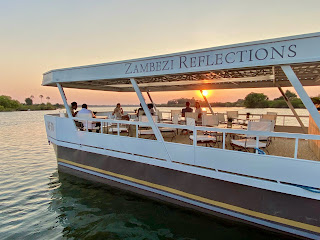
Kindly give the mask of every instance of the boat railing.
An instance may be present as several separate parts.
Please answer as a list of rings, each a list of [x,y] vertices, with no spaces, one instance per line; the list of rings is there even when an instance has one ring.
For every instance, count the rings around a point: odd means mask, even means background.
[[[293,158],[298,159],[299,140],[320,140],[320,135],[294,133],[278,132],[252,131],[244,129],[221,128],[217,127],[194,126],[170,124],[166,123],[155,123],[157,127],[171,128],[176,129],[187,130],[192,133],[194,138],[192,143],[194,147],[198,146],[197,135],[198,137],[198,132],[211,132],[220,133],[222,136],[222,144],[221,149],[226,150],[232,150],[228,145],[227,140],[234,136],[255,136],[256,149],[253,153],[259,154],[259,142],[261,137],[268,138],[275,138],[290,139],[294,140],[294,151]],[[79,118],[71,118],[76,121],[89,123],[90,122],[99,122],[101,126],[98,133],[101,134],[106,134],[103,128],[113,126],[117,128],[116,134],[121,137],[120,127],[124,125],[131,125],[135,126],[135,136],[130,136],[133,137],[139,138],[139,127],[151,127],[151,124],[148,122],[132,121],[120,120],[113,119]],[[83,130],[88,132],[88,129]]]
[[[188,168],[210,175],[215,174],[225,174],[226,179],[243,177],[257,180],[257,184],[262,181],[284,184],[296,184],[319,188],[319,182],[311,179],[317,179],[320,166],[318,159],[310,159],[301,154],[301,150],[312,151],[304,144],[314,140],[320,141],[320,135],[277,132],[253,131],[239,129],[183,125],[163,123],[155,123],[158,129],[163,127],[184,130],[188,130],[194,136],[193,141],[187,141],[191,135],[179,134],[172,140],[160,133],[160,138],[148,139],[136,133],[142,127],[154,127],[154,122],[129,121],[112,119],[82,118],[70,118],[45,115],[45,121],[49,140],[66,147],[80,149],[108,155],[120,158],[163,166],[175,166],[183,171]],[[275,152],[268,152],[264,155],[259,154],[259,151],[236,151],[230,147],[230,140],[233,135],[256,135],[255,144],[259,143],[259,139],[267,137],[273,138],[272,143],[268,148],[278,144],[279,149],[284,148],[285,140],[274,140],[278,139],[290,139],[290,155],[282,155]],[[198,143],[197,138],[205,132],[216,132],[222,134],[222,141],[213,146],[204,146]],[[101,126],[98,132],[82,130],[75,126],[74,121],[86,121],[99,122]],[[132,130],[137,130],[129,136],[119,130],[125,125],[130,126]],[[107,126],[117,128],[116,132],[105,131]]]
[[[293,121],[294,123],[293,125],[299,126],[299,124],[294,115],[284,114],[277,114],[277,118],[276,123],[277,126],[292,126]],[[263,114],[251,113],[249,119],[247,119],[247,114],[241,113],[238,114],[240,120],[257,120],[261,119]],[[299,116],[305,125],[308,126],[309,115],[300,115]],[[168,117],[166,118],[170,119],[172,118],[171,113],[170,111],[161,111]],[[226,118],[226,113],[224,113],[225,115]],[[217,113],[219,112],[215,112],[215,114]]]

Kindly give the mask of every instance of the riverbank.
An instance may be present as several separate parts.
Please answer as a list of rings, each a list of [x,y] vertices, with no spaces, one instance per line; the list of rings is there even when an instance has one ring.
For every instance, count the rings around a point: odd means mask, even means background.
[[[28,105],[20,104],[19,106],[12,108],[6,108],[0,105],[0,112],[4,112],[21,111],[33,111],[50,110],[55,110],[60,108],[64,108],[64,106],[59,104],[53,105],[49,103],[46,104],[42,103],[44,104],[40,104]]]

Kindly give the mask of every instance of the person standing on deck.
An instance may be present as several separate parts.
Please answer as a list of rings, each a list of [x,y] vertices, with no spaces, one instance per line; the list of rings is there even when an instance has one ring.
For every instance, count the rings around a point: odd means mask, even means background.
[[[188,112],[193,112],[193,110],[194,109],[190,108],[190,102],[187,101],[186,104],[186,108],[183,108],[182,111],[182,117],[185,117],[185,113]]]

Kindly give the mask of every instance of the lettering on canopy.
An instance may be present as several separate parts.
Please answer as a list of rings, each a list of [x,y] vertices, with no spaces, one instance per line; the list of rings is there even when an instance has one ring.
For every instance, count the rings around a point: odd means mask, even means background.
[[[259,62],[264,61],[271,62],[275,60],[294,58],[297,56],[297,44],[283,44],[281,45],[270,45],[262,47],[263,46],[258,47],[244,48],[244,47],[225,50],[215,50],[211,51],[194,53],[163,58],[159,58],[156,60],[148,60],[124,63],[125,65],[125,74],[132,74],[154,72],[166,71],[184,69],[189,69],[204,68],[212,66],[225,65],[236,65],[254,62]]]

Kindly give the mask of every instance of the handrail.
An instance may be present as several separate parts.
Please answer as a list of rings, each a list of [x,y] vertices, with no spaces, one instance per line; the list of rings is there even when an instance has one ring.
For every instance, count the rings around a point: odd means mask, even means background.
[[[185,129],[193,131],[193,130],[206,131],[212,131],[225,133],[244,134],[255,135],[259,136],[292,138],[296,138],[310,140],[320,140],[320,135],[306,134],[296,133],[274,132],[256,131],[248,130],[244,130],[228,128],[209,127],[203,126],[197,126],[179,125],[163,123],[157,123],[155,124],[159,127],[167,127],[181,129]],[[82,118],[74,117],[70,119],[81,121],[105,122],[110,123],[115,123],[133,125],[146,126],[150,126],[149,122],[129,121],[124,120],[108,119],[86,118]]]

